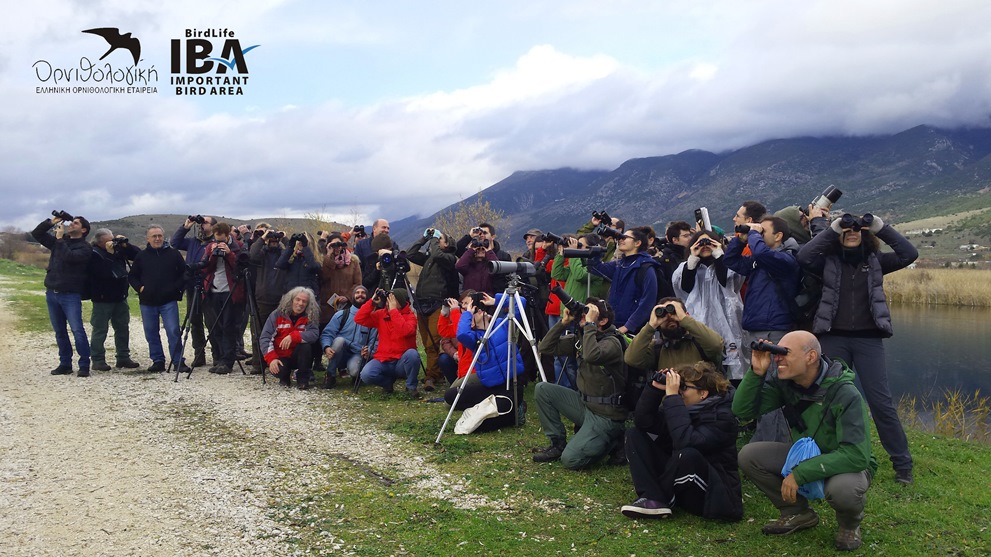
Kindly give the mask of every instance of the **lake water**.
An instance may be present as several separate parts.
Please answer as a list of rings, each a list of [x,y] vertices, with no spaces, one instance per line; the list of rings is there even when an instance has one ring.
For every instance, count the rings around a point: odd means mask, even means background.
[[[991,308],[971,308],[913,305],[891,305],[894,336],[885,340],[889,379],[893,396],[896,401],[905,393],[925,400],[938,396],[946,389],[960,389],[963,394],[971,395],[979,388],[983,396],[991,396]]]

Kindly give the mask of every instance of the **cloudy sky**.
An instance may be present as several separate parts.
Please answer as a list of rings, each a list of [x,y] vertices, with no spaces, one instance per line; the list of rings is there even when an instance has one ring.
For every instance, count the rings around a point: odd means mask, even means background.
[[[923,123],[941,126],[991,126],[991,4],[985,0],[759,1],[571,1],[505,0],[499,2],[258,0],[254,1],[35,0],[8,5],[0,24],[0,224],[30,228],[56,208],[100,220],[141,213],[206,213],[248,219],[264,216],[296,216],[317,211],[349,221],[355,211],[367,219],[432,213],[519,170],[570,167],[612,169],[628,158],[675,153],[692,147],[720,152],[778,136],[892,133]],[[244,48],[261,45],[244,55],[249,77],[240,97],[177,95],[172,81],[171,39],[184,39],[186,29],[229,29]],[[140,70],[156,69],[158,94],[38,93],[38,87],[90,87],[109,83],[80,82],[80,58],[96,61],[109,47],[103,38],[80,31],[113,26],[141,40]],[[95,66],[123,70],[134,64],[129,53],[119,48]],[[56,84],[47,67],[72,70]],[[211,39],[218,57],[223,39]]]

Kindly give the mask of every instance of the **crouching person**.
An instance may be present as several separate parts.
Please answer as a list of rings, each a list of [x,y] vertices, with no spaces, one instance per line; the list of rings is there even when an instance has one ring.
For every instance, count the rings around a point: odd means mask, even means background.
[[[626,431],[626,454],[638,500],[622,507],[621,512],[631,518],[663,518],[671,515],[673,506],[702,517],[734,521],[741,520],[743,512],[741,484],[737,468],[737,448],[738,423],[731,409],[733,394],[731,385],[711,362],[702,361],[656,372],[641,395],[634,413],[634,427]]]
[[[291,386],[291,373],[295,368],[298,388],[305,391],[309,387],[312,374],[313,354],[319,335],[319,310],[314,293],[310,289],[297,286],[282,296],[278,308],[268,316],[260,336],[261,352],[270,372],[279,378],[280,384],[287,387]]]
[[[621,403],[627,380],[627,371],[624,364],[624,342],[613,323],[614,312],[604,300],[592,297],[587,299],[586,312],[579,320],[580,339],[575,335],[561,336],[565,329],[575,319],[566,309],[562,309],[562,317],[541,341],[538,348],[541,354],[573,358],[578,362],[577,383],[578,391],[556,384],[541,382],[536,385],[534,395],[542,428],[551,443],[547,448],[535,449],[534,462],[547,462],[560,459],[565,467],[574,470],[588,466],[608,454],[621,439],[628,410]],[[570,442],[566,442],[566,431],[561,419],[562,415],[573,422],[579,429]]]
[[[819,341],[810,332],[794,331],[784,335],[779,344],[788,353],[773,356],[777,366],[777,377],[767,375],[772,357],[769,351],[753,350],[751,368],[744,376],[732,405],[733,412],[742,419],[748,420],[782,407],[791,427],[793,439],[812,437],[822,454],[797,463],[786,477],[781,476],[792,444],[773,442],[751,442],[740,451],[739,464],[742,471],[770,500],[780,512],[780,518],[763,526],[763,533],[770,535],[788,534],[816,526],[820,519],[799,491],[799,486],[823,479],[825,499],[835,511],[838,527],[834,546],[839,550],[854,550],[861,546],[860,524],[864,514],[865,496],[878,465],[872,454],[864,402],[854,382],[854,373],[839,361],[832,362],[822,356]]]
[[[396,379],[405,378],[408,392],[413,398],[419,395],[417,389],[419,369],[421,362],[416,346],[417,322],[408,302],[409,296],[405,288],[396,288],[387,294],[381,289],[377,290],[372,298],[363,304],[355,315],[354,322],[359,325],[377,329],[378,343],[371,360],[366,363],[359,374],[362,383],[381,386],[386,393],[392,393]]]

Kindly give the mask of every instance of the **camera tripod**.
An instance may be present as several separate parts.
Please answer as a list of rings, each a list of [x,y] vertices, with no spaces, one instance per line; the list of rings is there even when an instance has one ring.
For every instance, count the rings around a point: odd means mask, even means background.
[[[513,409],[518,408],[517,373],[517,363],[518,343],[516,337],[518,333],[523,335],[533,352],[541,379],[547,381],[536,347],[534,337],[526,316],[522,296],[519,292],[521,278],[518,274],[509,274],[509,284],[496,305],[494,315],[474,352],[473,358],[465,378],[460,385],[454,400],[434,443],[439,444],[463,391],[467,384],[467,377],[473,373],[480,356],[494,332],[504,326],[508,327],[506,389],[512,391]],[[509,314],[503,319],[498,316],[505,305]],[[517,425],[521,425],[518,418]]]
[[[171,372],[174,368],[176,373],[175,382],[177,382],[180,371],[179,369],[180,365],[192,326],[191,317],[201,314],[202,294],[202,278],[197,271],[193,276],[194,286],[193,292],[190,294],[191,298],[189,309],[184,318],[181,329],[180,340],[177,350],[177,354],[171,354],[171,358],[166,371]],[[189,373],[191,375],[191,366]],[[178,355],[178,363],[176,360]]]

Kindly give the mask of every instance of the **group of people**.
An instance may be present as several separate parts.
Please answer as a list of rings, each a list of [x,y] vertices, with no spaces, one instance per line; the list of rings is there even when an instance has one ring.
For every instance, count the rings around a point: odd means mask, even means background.
[[[448,384],[442,399],[464,411],[495,394],[500,415],[484,420],[476,432],[522,424],[525,418],[524,386],[539,377],[532,399],[549,446],[533,448],[532,460],[581,469],[603,460],[629,465],[637,499],[620,511],[634,518],[664,518],[676,507],[709,518],[738,521],[744,514],[739,470],[759,487],[781,512],[763,531],[768,535],[786,534],[818,524],[804,487],[822,481],[825,497],[837,514],[836,548],[859,548],[865,494],[876,472],[864,398],[900,484],[913,483],[911,454],[888,387],[883,340],[893,332],[883,289],[883,275],[909,265],[919,255],[912,244],[874,215],[831,217],[827,207],[788,207],[772,215],[757,201],[744,201],[733,218],[733,233],[673,221],[659,238],[651,226],[629,227],[600,212],[574,234],[555,235],[531,228],[523,237],[527,250],[515,260],[501,247],[492,224],[480,223],[458,238],[430,227],[404,251],[389,236],[389,222],[377,219],[370,230],[288,235],[265,224],[235,227],[208,216],[190,216],[166,243],[163,228],[151,225],[142,251],[105,229],[96,230],[91,247],[87,219],[54,217],[39,224],[32,235],[52,251],[44,286],[61,359],[52,374],[72,374],[71,329],[79,359],[79,377],[110,369],[103,345],[110,325],[114,327],[117,368],[138,368],[128,349],[127,287],[137,291],[153,371],[206,366],[206,345],[211,348],[213,374],[230,374],[236,361],[251,358],[251,373],[272,373],[284,385],[307,389],[318,381],[313,372],[327,371],[318,386],[333,388],[341,378],[392,392],[398,379],[414,397]],[[194,358],[186,364],[177,304],[184,298]],[[814,442],[821,454],[795,462],[792,442],[806,436]],[[81,299],[92,297],[92,346],[82,326]],[[740,423],[757,425],[752,441],[737,453]],[[252,355],[245,353],[244,336],[250,323]],[[161,328],[167,335],[169,354],[162,349]],[[575,424],[570,441],[565,419]],[[894,251],[879,251],[881,241]]]

